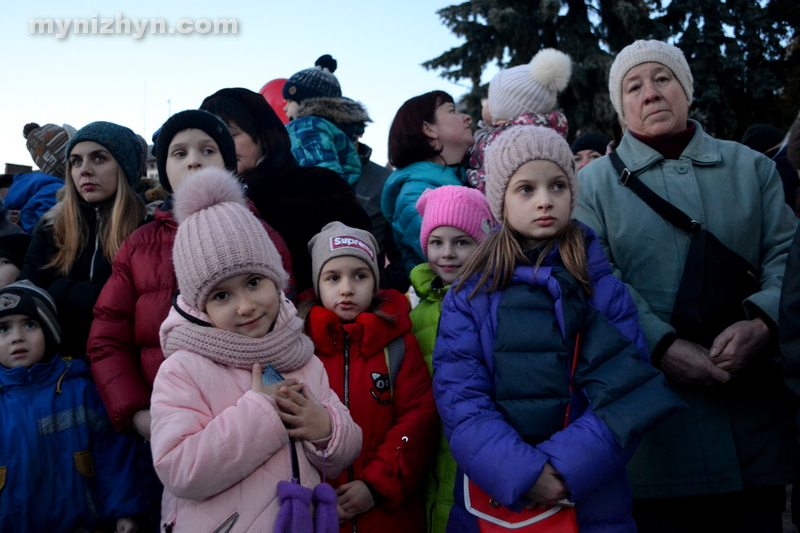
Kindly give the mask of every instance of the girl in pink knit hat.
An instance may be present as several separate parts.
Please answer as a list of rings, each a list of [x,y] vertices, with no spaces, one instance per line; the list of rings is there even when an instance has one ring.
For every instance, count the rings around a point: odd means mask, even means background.
[[[495,223],[485,196],[480,192],[469,187],[448,185],[433,189],[427,189],[415,203],[422,220],[420,244],[428,259],[427,263],[420,264],[411,271],[410,278],[416,292],[420,298],[419,304],[411,311],[412,331],[417,338],[429,370],[432,371],[432,356],[438,330],[443,300],[451,285],[458,277],[463,267]],[[427,531],[434,533],[444,533],[453,499],[456,466],[443,433],[441,430],[435,465],[427,477],[426,506]]]
[[[155,379],[151,403],[151,441],[155,469],[165,488],[162,504],[162,521],[167,531],[311,532],[309,507],[313,500],[318,531],[337,531],[336,495],[329,486],[318,485],[322,476],[335,477],[356,459],[361,450],[361,431],[331,388],[324,368],[292,304],[282,292],[288,279],[278,252],[259,220],[248,210],[241,187],[229,170],[209,168],[189,174],[175,194],[174,215],[179,224],[173,249],[173,260],[179,291],[159,334],[165,358]],[[275,370],[277,383],[264,385],[262,370]]]

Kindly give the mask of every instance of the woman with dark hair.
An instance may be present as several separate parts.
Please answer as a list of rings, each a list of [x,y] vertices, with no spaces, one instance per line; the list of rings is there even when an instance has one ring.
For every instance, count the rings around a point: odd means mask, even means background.
[[[465,185],[461,164],[468,149],[474,142],[469,115],[457,112],[452,96],[442,91],[433,91],[410,99],[403,104],[396,114],[389,132],[389,161],[397,169],[388,179],[384,187],[381,202],[382,212],[392,226],[394,238],[403,254],[403,261],[408,274],[416,266],[427,261],[420,244],[421,218],[415,207],[417,199],[427,189],[434,189],[444,185]]]
[[[203,100],[201,108],[217,116],[227,124],[235,143],[239,178],[245,184],[248,196],[254,203],[261,217],[283,237],[292,256],[293,271],[298,293],[311,287],[311,260],[307,248],[307,242],[329,222],[340,221],[350,226],[370,230],[369,218],[359,204],[354,193],[340,176],[328,169],[315,167],[300,167],[291,153],[291,143],[285,127],[262,95],[243,88],[225,88]]]

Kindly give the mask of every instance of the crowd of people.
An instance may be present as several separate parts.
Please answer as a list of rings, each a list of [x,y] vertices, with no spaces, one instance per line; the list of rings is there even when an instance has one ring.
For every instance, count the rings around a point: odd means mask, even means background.
[[[193,109],[171,115],[152,138],[159,181],[146,179],[147,142],[125,126],[97,120],[79,129],[30,123],[22,131],[38,172],[1,176],[0,226],[0,532],[417,532],[554,531],[598,533],[703,532],[780,533],[787,488],[800,474],[797,416],[800,393],[800,117],[788,135],[768,125],[753,125],[740,143],[712,138],[690,114],[694,79],[681,49],[664,42],[640,39],[620,51],[610,68],[608,89],[623,134],[615,140],[568,125],[556,102],[571,80],[572,60],[559,50],[543,49],[526,65],[501,70],[491,81],[477,130],[448,93],[437,90],[410,98],[397,111],[388,138],[390,169],[376,164],[360,139],[370,121],[365,105],[344,96],[330,55],[287,78],[282,109],[246,88],[222,88]]]

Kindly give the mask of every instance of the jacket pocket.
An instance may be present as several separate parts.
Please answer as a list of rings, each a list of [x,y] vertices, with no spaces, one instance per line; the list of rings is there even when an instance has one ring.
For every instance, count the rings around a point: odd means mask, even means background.
[[[82,451],[73,453],[75,465],[80,474],[88,478],[95,477],[95,470],[93,458],[90,450]]]

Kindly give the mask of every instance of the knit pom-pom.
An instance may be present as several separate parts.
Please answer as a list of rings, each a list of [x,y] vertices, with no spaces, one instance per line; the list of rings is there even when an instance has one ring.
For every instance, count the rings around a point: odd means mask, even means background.
[[[325,54],[316,60],[315,65],[324,69],[327,69],[332,75],[336,69],[338,64],[336,60],[329,54]]]
[[[27,140],[28,135],[34,130],[41,127],[38,123],[33,122],[25,125],[23,129],[23,135]]]
[[[540,85],[551,91],[560,92],[566,88],[570,80],[572,69],[572,63],[569,55],[554,49],[543,49],[536,54],[529,64],[531,78]]]
[[[206,168],[189,174],[180,184],[175,194],[174,205],[174,215],[179,224],[183,223],[189,216],[202,210],[221,203],[228,202],[237,203],[246,206],[243,189],[236,177],[230,172],[222,168]]]

